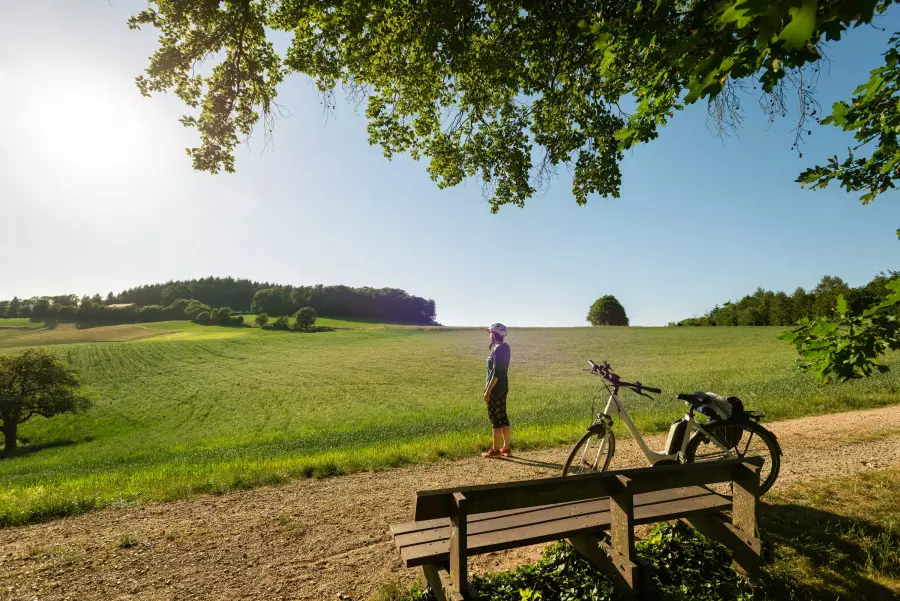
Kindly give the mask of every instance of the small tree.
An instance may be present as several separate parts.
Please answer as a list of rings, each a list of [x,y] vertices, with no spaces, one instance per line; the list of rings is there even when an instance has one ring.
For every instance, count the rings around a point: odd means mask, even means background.
[[[220,325],[226,326],[231,324],[231,315],[232,309],[229,307],[222,307],[213,311],[211,315],[212,321]]]
[[[204,325],[208,325],[212,322],[212,318],[210,312],[206,311],[202,311],[195,316],[194,320],[197,324]]]
[[[303,307],[295,313],[295,327],[299,330],[309,330],[314,324],[317,318],[317,312],[311,307]]]
[[[261,313],[255,317],[255,324],[261,328],[264,328],[267,324],[269,320],[269,317],[267,313]]]
[[[196,321],[196,317],[203,312],[210,312],[211,308],[207,305],[196,300],[191,300],[186,308],[185,307],[184,313],[188,318]]]
[[[85,410],[90,406],[90,401],[78,393],[79,383],[75,372],[43,349],[30,349],[15,355],[0,355],[0,423],[4,436],[4,455],[11,455],[17,447],[17,427],[37,415],[47,418],[66,413],[74,413]]]
[[[618,300],[613,295],[605,295],[594,302],[590,308],[586,319],[594,326],[608,325],[619,326],[626,326],[630,324],[624,308]]]
[[[287,330],[289,327],[289,321],[288,317],[284,316],[280,316],[273,322],[273,327],[278,330]]]

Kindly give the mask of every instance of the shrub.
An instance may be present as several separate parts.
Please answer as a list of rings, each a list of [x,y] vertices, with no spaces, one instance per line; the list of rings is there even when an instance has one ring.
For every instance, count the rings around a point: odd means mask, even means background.
[[[236,327],[241,327],[244,323],[244,316],[240,315],[230,317],[229,325]]]
[[[191,300],[187,307],[184,310],[185,315],[189,318],[195,321],[197,316],[202,312],[210,312],[211,308],[205,304],[195,300]]]
[[[211,315],[212,321],[217,324],[222,325],[230,325],[231,321],[231,315],[232,309],[229,307],[222,307],[213,311]]]
[[[297,311],[295,315],[295,327],[300,330],[309,330],[314,325],[317,318],[316,311],[311,307],[304,307]]]
[[[57,318],[59,321],[68,322],[74,321],[76,316],[76,307],[69,305],[62,305],[57,310]]]
[[[267,313],[262,313],[256,316],[255,321],[256,325],[262,328],[264,328],[269,321],[269,317]]]
[[[284,316],[280,316],[273,322],[273,327],[278,330],[289,330],[289,321],[288,317]]]
[[[193,320],[196,323],[202,325],[208,325],[212,323],[212,318],[210,312],[206,311],[202,311],[195,316]]]
[[[713,543],[686,525],[679,522],[674,525],[659,524],[650,536],[636,545],[638,556],[649,565],[649,576],[659,592],[658,598],[674,601],[736,601],[750,598],[748,587],[743,580],[732,568],[730,554],[721,546]],[[557,543],[546,548],[543,557],[536,563],[519,567],[509,572],[473,576],[472,581],[483,601],[570,600],[612,601],[618,598],[610,581],[605,574],[591,564],[566,543]],[[405,601],[416,599],[412,590],[404,596],[394,595]]]

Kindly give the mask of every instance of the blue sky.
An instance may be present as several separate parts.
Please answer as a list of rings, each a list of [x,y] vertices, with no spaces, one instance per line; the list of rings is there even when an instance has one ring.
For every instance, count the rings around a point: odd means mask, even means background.
[[[277,122],[274,148],[266,151],[258,138],[238,150],[237,175],[193,173],[183,148],[195,144],[194,133],[176,122],[184,107],[173,97],[142,98],[132,84],[155,47],[155,31],[129,32],[124,21],[146,4],[139,0],[10,2],[0,23],[0,244],[0,298],[74,292],[95,293],[171,279],[224,275],[296,284],[338,284],[400,287],[437,301],[439,322],[467,326],[502,321],[512,326],[581,325],[593,299],[612,293],[624,304],[634,325],[653,325],[701,314],[717,303],[752,292],[757,286],[778,290],[812,287],[822,275],[832,273],[858,286],[883,269],[898,268],[900,211],[893,191],[866,207],[836,187],[818,192],[803,191],[793,181],[803,169],[851,144],[850,136],[817,125],[800,158],[791,149],[790,118],[767,128],[755,97],[744,98],[746,125],[724,142],[707,131],[705,106],[697,105],[677,116],[656,142],[626,154],[621,199],[591,198],[587,207],[576,206],[565,167],[547,194],[531,200],[523,210],[509,206],[492,216],[476,182],[441,191],[429,179],[422,164],[400,156],[389,162],[367,142],[365,117],[344,101],[326,122],[310,81],[294,76],[281,87],[279,101],[292,115]],[[879,62],[886,37],[900,28],[900,13],[893,11],[873,29],[858,30],[830,49],[831,65],[820,81],[818,97],[824,107],[849,94]]]

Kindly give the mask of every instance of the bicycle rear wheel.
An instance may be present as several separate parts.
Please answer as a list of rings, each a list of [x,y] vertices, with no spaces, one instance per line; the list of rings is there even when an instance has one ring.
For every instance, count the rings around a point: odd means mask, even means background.
[[[590,430],[578,441],[568,456],[562,472],[562,476],[575,475],[600,471],[606,471],[615,452],[615,435],[608,429],[604,437]]]
[[[780,472],[780,448],[773,434],[759,424],[752,422],[737,424],[724,422],[706,428],[710,434],[718,439],[723,445],[728,447],[733,456],[742,457],[762,457],[764,461],[760,474],[760,496],[772,487]],[[685,462],[720,460],[725,458],[725,452],[703,434],[697,434],[689,442],[685,450]]]

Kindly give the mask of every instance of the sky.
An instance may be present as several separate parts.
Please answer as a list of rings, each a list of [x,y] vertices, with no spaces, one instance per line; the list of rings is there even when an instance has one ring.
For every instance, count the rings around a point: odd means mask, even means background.
[[[790,118],[768,127],[754,97],[745,98],[745,126],[724,141],[708,131],[705,104],[678,114],[655,142],[628,152],[622,165],[621,198],[590,197],[587,207],[576,206],[565,166],[547,193],[492,215],[476,181],[442,191],[428,178],[424,164],[401,156],[389,161],[367,141],[365,116],[340,96],[335,113],[326,119],[310,80],[294,75],[280,87],[278,102],[291,113],[277,121],[273,148],[256,139],[237,150],[237,174],[195,173],[183,149],[196,144],[195,132],[177,123],[185,109],[175,96],[142,97],[133,83],[157,45],[154,30],[129,31],[125,20],[147,5],[141,0],[44,0],[40,2],[0,1],[0,257],[0,299],[69,293],[101,294],[143,284],[216,275],[300,285],[327,284],[400,288],[436,301],[439,322],[452,325],[583,326],[589,305],[600,296],[613,293],[624,305],[633,325],[657,325],[702,314],[716,304],[752,293],[757,287],[792,292],[798,285],[811,289],[824,274],[837,275],[855,287],[885,269],[898,269],[900,212],[895,191],[866,206],[834,185],[823,191],[804,191],[793,181],[801,171],[852,145],[852,136],[816,125],[800,156],[793,150]],[[880,62],[887,38],[900,27],[900,11],[893,10],[873,28],[853,32],[828,50],[832,63],[820,80],[818,98],[824,108],[849,95]]]

